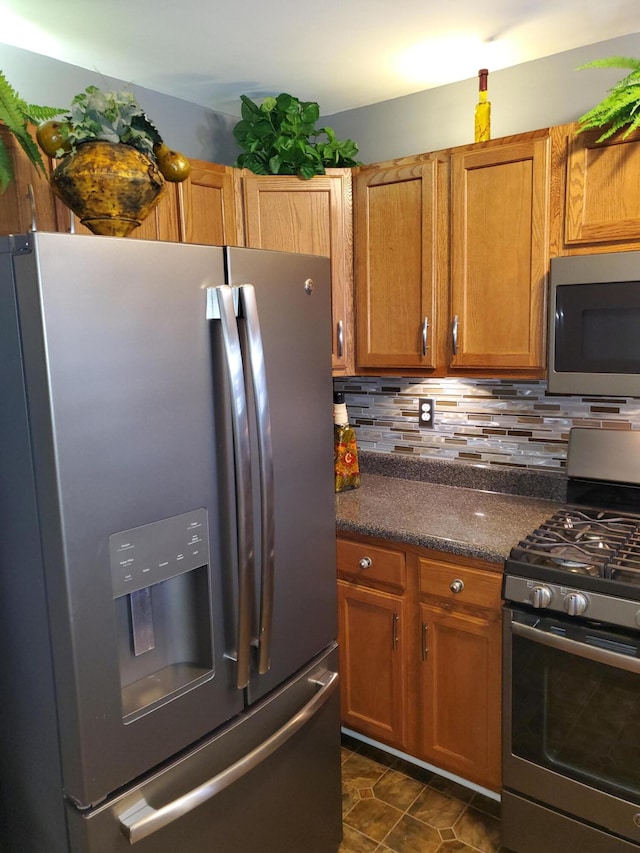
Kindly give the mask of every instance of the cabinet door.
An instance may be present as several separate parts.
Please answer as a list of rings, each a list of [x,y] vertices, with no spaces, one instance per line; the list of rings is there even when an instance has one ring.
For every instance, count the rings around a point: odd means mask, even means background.
[[[338,581],[339,641],[341,683],[341,717],[344,725],[371,737],[399,748],[404,746],[405,641],[404,609],[401,597]]]
[[[434,156],[413,162],[363,169],[356,174],[355,187],[357,337],[357,367],[362,368],[435,368],[438,362],[438,343],[437,314],[439,281],[446,283],[446,272],[447,220],[446,197],[448,163]]]
[[[623,131],[602,143],[597,142],[601,131],[587,132],[576,135],[575,125],[563,134],[564,151],[566,166],[566,181],[564,189],[564,253],[572,254],[576,248],[585,251],[610,251],[614,248],[638,248],[640,240],[640,132],[636,132],[623,139]]]
[[[0,195],[0,235],[24,233],[34,229],[45,231],[55,231],[55,217],[53,195],[47,177],[34,167],[13,136],[5,128],[0,126],[0,136],[8,153],[13,169],[14,177],[5,192]],[[47,172],[50,164],[48,160],[43,154],[43,159]]]
[[[180,241],[179,218],[179,211],[178,184],[167,181],[165,191],[161,199],[140,226],[131,232],[130,237],[139,239],[156,240],[176,242]]]
[[[236,214],[236,193],[235,170],[230,167],[201,160],[190,160],[191,170],[189,177],[177,185],[180,208],[180,237],[183,242],[211,245],[243,245]]]
[[[479,147],[455,152],[452,156],[452,234],[451,277],[452,367],[501,371],[505,370],[540,371],[544,366],[544,320],[546,279],[548,267],[548,223],[549,139],[547,135],[540,138]]]
[[[420,606],[422,641],[422,663],[420,673],[421,704],[422,708],[421,758],[486,787],[497,790],[500,785],[500,652],[501,634],[499,616],[438,607],[423,602]]]
[[[242,178],[246,245],[250,247],[327,256],[331,261],[332,295],[332,370],[337,375],[353,373],[353,248],[352,179],[350,169],[329,169],[326,174],[306,180],[293,176],[259,176],[245,171]]]

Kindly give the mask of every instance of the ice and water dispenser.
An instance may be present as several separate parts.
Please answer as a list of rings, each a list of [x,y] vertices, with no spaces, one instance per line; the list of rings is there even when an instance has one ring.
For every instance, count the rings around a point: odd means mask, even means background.
[[[214,665],[208,525],[206,509],[194,511],[114,534],[109,537],[110,564],[117,623],[122,706],[125,724],[213,676]]]

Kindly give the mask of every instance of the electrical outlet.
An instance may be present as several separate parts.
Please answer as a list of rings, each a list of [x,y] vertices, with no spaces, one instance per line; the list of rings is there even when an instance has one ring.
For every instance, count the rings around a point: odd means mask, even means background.
[[[419,398],[419,413],[418,418],[420,426],[426,428],[434,428],[435,420],[435,411],[434,400],[430,398]]]

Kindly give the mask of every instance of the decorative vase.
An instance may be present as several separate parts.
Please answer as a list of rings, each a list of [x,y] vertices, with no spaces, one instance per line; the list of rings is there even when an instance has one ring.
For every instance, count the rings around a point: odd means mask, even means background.
[[[89,141],[79,145],[75,151],[65,156],[52,173],[50,179],[53,191],[79,218],[81,222],[95,234],[114,236],[126,236],[144,220],[161,197],[165,189],[165,181],[155,163],[143,153],[126,144],[101,141]]]

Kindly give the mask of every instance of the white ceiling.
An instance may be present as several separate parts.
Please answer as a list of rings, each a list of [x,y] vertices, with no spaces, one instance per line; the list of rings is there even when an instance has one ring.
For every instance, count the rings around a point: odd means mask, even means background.
[[[477,76],[479,67],[497,70],[589,44],[640,31],[640,0],[347,0],[183,0],[0,0],[0,41],[23,48],[232,115],[239,115],[241,93],[257,100],[283,91],[319,103],[323,116]],[[528,97],[544,97],[544,93],[532,91]]]

